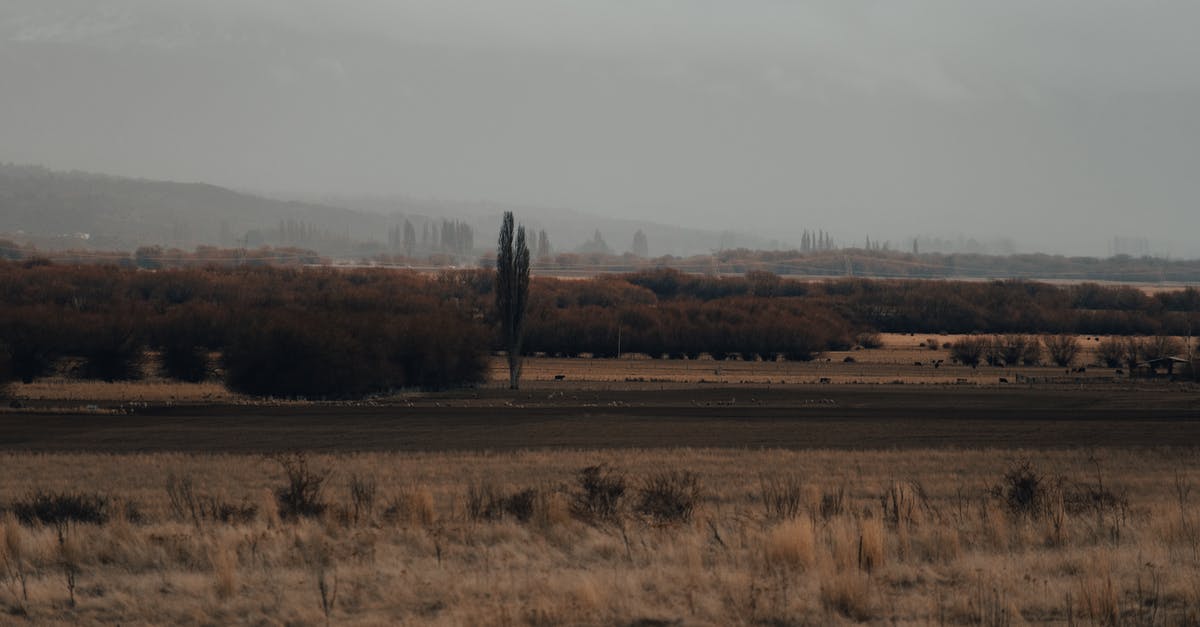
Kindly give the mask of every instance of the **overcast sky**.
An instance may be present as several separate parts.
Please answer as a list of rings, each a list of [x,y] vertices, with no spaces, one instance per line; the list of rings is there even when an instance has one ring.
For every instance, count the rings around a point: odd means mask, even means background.
[[[736,228],[796,241],[801,227],[830,229],[843,240],[902,239],[918,234],[1015,237],[1022,249],[1103,254],[1112,235],[1147,236],[1165,253],[1200,256],[1200,2],[1080,0],[789,2],[782,0],[340,0],[4,0],[0,5],[0,160],[287,192],[388,194],[535,204],[709,228]]]

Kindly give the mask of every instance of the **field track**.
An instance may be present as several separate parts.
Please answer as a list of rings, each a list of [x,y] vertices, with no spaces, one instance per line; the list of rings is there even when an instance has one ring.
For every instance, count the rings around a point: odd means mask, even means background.
[[[97,451],[264,452],[294,449],[329,451],[507,450],[544,448],[687,447],[830,449],[1131,447],[1164,446],[1200,447],[1200,393],[1193,388],[1159,386],[1139,389],[1110,387],[1054,388],[947,386],[803,386],[667,388],[640,386],[611,389],[545,385],[516,393],[492,389],[445,395],[427,395],[378,404],[202,405],[150,405],[125,415],[67,414],[43,410],[0,414],[0,449],[11,451]]]

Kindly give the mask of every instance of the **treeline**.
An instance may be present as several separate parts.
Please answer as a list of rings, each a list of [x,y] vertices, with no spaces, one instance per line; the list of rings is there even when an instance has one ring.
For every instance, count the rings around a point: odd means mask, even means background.
[[[275,268],[195,269],[142,272],[110,266],[75,266],[0,263],[0,360],[11,378],[27,381],[50,375],[67,356],[80,364],[72,375],[109,381],[140,378],[147,350],[158,352],[164,376],[191,381],[206,379],[218,368],[231,389],[252,394],[316,398],[352,397],[406,387],[439,388],[482,381],[488,344],[485,326],[476,320],[482,313],[446,297],[454,291],[434,278],[409,273]]]
[[[610,277],[581,281],[546,279],[535,280],[532,287],[525,345],[527,352],[573,357],[584,353],[607,358],[622,353],[641,353],[657,358],[696,358],[705,353],[718,360],[737,355],[743,359],[772,359],[809,360],[822,351],[850,348],[855,334],[853,326],[833,309],[804,299],[772,298],[741,294],[706,300],[682,293],[659,293],[626,278]]]
[[[121,268],[137,268],[150,270],[211,267],[223,268],[273,266],[292,267],[322,265],[330,265],[330,259],[308,249],[292,247],[225,248],[211,246],[198,246],[191,251],[173,247],[149,246],[138,247],[133,253],[86,250],[66,250],[42,251],[32,247],[19,245],[9,240],[0,239],[0,260],[15,261],[33,265],[51,263],[66,265],[109,265]]]
[[[263,395],[321,397],[356,396],[406,387],[438,388],[482,381],[487,353],[501,350],[494,313],[493,274],[488,270],[448,271],[434,275],[383,269],[285,268],[244,266],[146,270],[108,265],[62,265],[40,261],[0,262],[0,367],[26,382],[50,374],[65,363],[76,363],[74,375],[109,380],[140,377],[147,352],[156,354],[166,376],[198,381],[219,372],[232,389]],[[528,354],[613,356],[619,353],[641,353],[656,358],[810,359],[823,351],[849,348],[873,331],[916,333],[1162,336],[1188,335],[1200,329],[1200,291],[1189,289],[1150,294],[1135,288],[1092,284],[1062,286],[1026,281],[955,282],[846,279],[800,282],[764,272],[718,278],[663,269],[580,280],[535,277],[531,285],[524,349]],[[1018,346],[1008,346],[1005,361],[1017,360]]]
[[[741,273],[757,270],[786,275],[892,278],[990,278],[1063,279],[1083,281],[1158,282],[1200,282],[1200,259],[1182,260],[1121,255],[1106,258],[1035,254],[914,253],[882,249],[868,240],[867,248],[813,249],[806,251],[766,251],[739,249],[722,251],[711,257],[705,256],[656,260],[656,264],[686,270],[715,266],[718,272]]]
[[[1103,335],[1187,335],[1200,332],[1200,290],[1193,288],[1160,291],[1152,294],[1138,288],[1090,283],[1058,285],[1026,280],[958,281],[842,279],[811,281],[785,279],[770,273],[753,270],[742,276],[718,278],[669,270],[654,270],[624,275],[623,280],[650,290],[659,298],[713,300],[750,296],[794,298],[837,311],[850,326],[905,333],[1005,334],[1010,333],[1069,333]]]

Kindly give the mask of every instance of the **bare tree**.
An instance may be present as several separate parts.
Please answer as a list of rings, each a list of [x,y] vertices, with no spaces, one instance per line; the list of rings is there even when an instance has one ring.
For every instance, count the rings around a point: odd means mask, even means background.
[[[973,335],[958,340],[951,347],[951,356],[963,364],[974,368],[978,365],[985,355],[992,342],[987,338]]]
[[[507,354],[510,374],[510,389],[518,389],[522,363],[522,346],[529,282],[530,254],[526,244],[525,228],[521,226],[516,229],[514,243],[514,225],[512,212],[505,212],[499,236],[497,260],[496,304]]]
[[[1068,367],[1076,358],[1080,351],[1080,346],[1078,340],[1074,335],[1066,334],[1059,334],[1057,335],[1048,335],[1043,338],[1043,342],[1052,361],[1060,367]]]

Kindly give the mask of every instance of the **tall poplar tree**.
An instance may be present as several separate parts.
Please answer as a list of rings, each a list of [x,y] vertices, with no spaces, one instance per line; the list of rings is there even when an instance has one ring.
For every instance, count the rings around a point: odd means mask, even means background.
[[[510,389],[518,390],[522,363],[522,344],[528,295],[530,266],[530,255],[526,243],[525,228],[521,226],[516,228],[514,237],[513,213],[505,211],[499,235],[497,261],[496,290],[496,305],[505,347],[507,351],[510,376]]]

